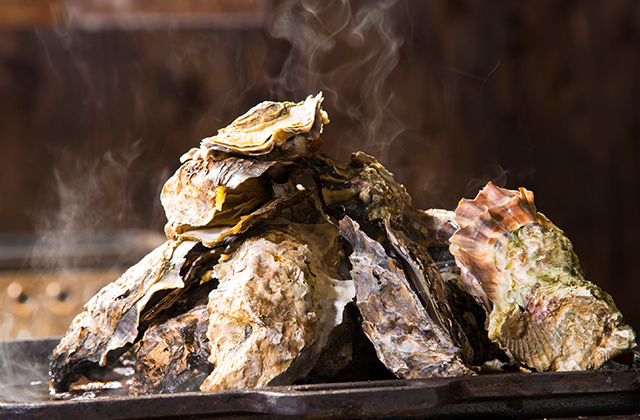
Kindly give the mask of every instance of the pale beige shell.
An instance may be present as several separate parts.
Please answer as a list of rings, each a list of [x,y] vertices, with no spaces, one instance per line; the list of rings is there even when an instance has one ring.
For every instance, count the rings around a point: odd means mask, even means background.
[[[503,189],[489,183],[474,200],[462,200],[456,210],[456,223],[460,226],[450,239],[450,249],[461,269],[462,280],[470,291],[483,289],[481,299],[492,305],[488,326],[489,338],[499,343],[514,359],[540,371],[553,370],[579,370],[596,368],[635,345],[635,333],[624,321],[612,298],[598,287],[584,279],[571,243],[562,231],[536,210],[531,192],[521,188],[517,191]]]
[[[210,160],[192,160],[184,163],[164,185],[161,195],[161,201],[168,220],[166,230],[169,237],[192,229],[218,225],[233,226],[239,221],[240,217],[249,213],[272,198],[270,188],[260,181],[259,177],[272,167],[275,163],[230,157],[219,161]]]
[[[239,117],[228,126],[219,130],[217,135],[203,139],[200,148],[194,148],[181,157],[182,162],[192,159],[207,159],[211,157],[215,158],[229,154],[238,154],[248,156],[266,155],[276,149],[288,157],[304,155],[318,147],[317,140],[322,131],[323,124],[329,123],[328,115],[321,107],[323,99],[322,91],[315,96],[309,96],[305,101],[298,103],[265,101],[255,106],[243,115]]]
[[[286,222],[286,226],[273,227],[258,236],[245,240],[230,259],[217,265],[214,271],[221,284],[209,294],[208,310],[210,315],[207,335],[211,345],[211,361],[216,367],[200,388],[205,391],[260,387],[267,385],[289,384],[307,374],[314,365],[334,328],[341,323],[344,307],[355,295],[353,281],[337,280],[322,260],[323,251],[328,247],[313,239],[320,229],[324,229],[323,239],[329,242],[338,235],[336,228],[328,223],[315,227],[314,234],[309,235],[303,227]]]

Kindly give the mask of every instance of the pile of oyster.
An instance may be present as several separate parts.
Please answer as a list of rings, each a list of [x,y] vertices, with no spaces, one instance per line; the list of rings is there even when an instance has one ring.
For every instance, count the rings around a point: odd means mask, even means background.
[[[329,122],[320,93],[299,103],[263,102],[181,157],[182,165],[164,186],[160,199],[167,215],[167,241],[94,296],[73,322],[51,356],[50,377],[53,392],[67,391],[83,380],[106,380],[118,368],[127,367],[132,372],[128,389],[131,395],[198,390],[207,391],[299,383],[348,381],[387,378],[421,378],[478,374],[489,365],[544,371],[595,369],[635,347],[635,336],[608,294],[584,278],[568,237],[535,208],[530,190],[511,191],[488,184],[474,200],[462,200],[455,211],[415,209],[404,187],[375,159],[359,151],[345,165],[319,153],[323,125]]]

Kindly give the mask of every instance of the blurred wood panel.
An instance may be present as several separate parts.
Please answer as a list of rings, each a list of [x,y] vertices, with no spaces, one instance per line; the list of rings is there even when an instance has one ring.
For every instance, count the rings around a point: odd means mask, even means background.
[[[587,277],[608,291],[634,327],[640,328],[640,285],[634,263],[640,251],[640,77],[640,3],[633,0],[590,2],[560,1],[523,2],[478,0],[383,2],[351,1],[274,1],[264,28],[212,28],[83,31],[75,29],[2,30],[0,38],[0,232],[55,229],[109,229],[148,228],[160,231],[165,220],[158,198],[161,186],[177,167],[180,155],[257,103],[266,99],[299,100],[322,89],[331,121],[324,132],[324,152],[346,161],[351,151],[362,150],[374,154],[406,185],[417,207],[453,208],[462,197],[473,197],[488,180],[509,188],[526,187],[535,193],[537,207],[565,232],[573,242]]]
[[[74,317],[81,312],[84,304],[103,287],[116,279],[122,274],[123,270],[95,270],[86,269],[80,270],[53,272],[0,271],[0,340],[6,339],[61,336],[65,333]]]
[[[264,26],[272,3],[268,0],[183,0],[177,1],[169,0],[3,0],[0,3],[0,28],[27,28],[49,26],[62,26],[96,30],[115,27],[133,29],[202,27],[221,26],[251,27]]]
[[[51,26],[60,23],[63,17],[63,0],[2,0],[0,3],[0,28],[17,28],[26,27],[31,28],[34,26]]]
[[[68,17],[70,25],[92,30],[116,27],[132,29],[204,27],[221,26],[253,27],[265,25],[270,4],[270,0],[179,0],[148,0],[144,1],[130,0],[67,0]]]

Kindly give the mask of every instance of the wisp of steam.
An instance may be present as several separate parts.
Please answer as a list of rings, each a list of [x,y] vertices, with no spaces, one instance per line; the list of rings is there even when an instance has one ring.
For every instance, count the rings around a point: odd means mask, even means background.
[[[302,98],[311,93],[323,91],[331,115],[348,118],[352,132],[345,133],[358,148],[378,157],[381,161],[385,161],[389,148],[396,138],[404,130],[404,124],[390,109],[390,103],[394,100],[393,93],[385,83],[398,62],[399,50],[404,41],[397,31],[398,20],[394,8],[395,0],[356,1],[342,0],[286,0],[280,4],[269,24],[269,34],[276,38],[287,40],[291,45],[291,49],[278,76],[272,82],[272,96],[278,99]]]

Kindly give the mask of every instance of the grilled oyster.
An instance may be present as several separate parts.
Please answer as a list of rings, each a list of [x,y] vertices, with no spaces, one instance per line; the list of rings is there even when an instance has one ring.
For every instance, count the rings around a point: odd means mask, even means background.
[[[142,312],[156,294],[168,290],[181,288],[185,285],[180,273],[187,254],[197,243],[185,242],[168,241],[149,254],[138,263],[130,268],[117,280],[107,285],[88,301],[83,312],[75,317],[67,332],[51,355],[50,372],[52,389],[59,391],[66,390],[68,384],[84,373],[85,368],[95,365],[106,366],[109,354],[122,349],[127,345],[133,343],[138,334],[138,329]]]
[[[471,363],[473,359],[473,351],[465,334],[452,312],[449,303],[451,297],[436,265],[428,251],[429,246],[442,246],[433,228],[441,222],[434,216],[411,207],[411,199],[402,185],[395,180],[394,176],[372,157],[361,152],[352,155],[350,164],[346,165],[334,161],[327,157],[315,157],[314,166],[316,179],[327,212],[339,219],[345,214],[357,222],[361,230],[370,238],[377,241],[387,248],[387,255],[391,252],[398,256],[415,293],[426,310],[427,316],[449,335],[453,343],[462,350],[462,357],[465,362]]]
[[[216,160],[231,155],[238,155],[256,157],[260,157],[267,160],[280,159],[284,157],[304,156],[316,150],[320,145],[319,136],[322,132],[322,126],[329,122],[327,114],[321,107],[323,97],[321,92],[314,96],[310,96],[304,101],[299,103],[266,101],[254,107],[234,121],[228,126],[219,130],[217,135],[203,139],[199,148],[192,149],[181,157],[181,161],[185,162],[191,159],[207,159],[212,158]]]
[[[402,270],[396,266],[380,244],[370,238],[360,230],[357,223],[346,216],[340,222],[340,233],[352,244],[353,251],[349,258],[353,267],[351,271],[356,288],[356,302],[363,318],[363,329],[373,344],[381,361],[395,374],[401,378],[421,378],[439,376],[452,376],[473,374],[462,362],[460,349],[455,345],[448,333],[433,321],[412,290]]]
[[[524,188],[516,191],[499,188],[490,183],[472,200],[462,200],[455,211],[459,228],[451,238],[451,251],[461,269],[463,282],[481,294],[480,299],[491,304],[488,331],[489,338],[495,341],[516,360],[540,371],[559,371],[593,369],[634,346],[636,333],[624,321],[613,300],[608,294],[584,278],[571,243],[564,233],[535,208],[532,193]]]
[[[210,361],[216,367],[200,388],[205,391],[227,389],[259,387],[269,384],[289,384],[302,377],[312,369],[335,326],[341,323],[344,306],[353,299],[354,290],[352,281],[338,280],[321,258],[328,246],[318,246],[313,236],[306,233],[297,225],[270,226],[267,231],[246,239],[230,259],[217,265],[214,271],[221,284],[210,293],[208,309],[210,314],[207,334],[211,347]],[[315,238],[336,237],[335,227],[326,222],[322,228],[330,231]]]
[[[191,160],[182,165],[164,185],[160,198],[168,220],[166,230],[169,237],[185,231],[212,225],[235,225],[241,216],[249,213],[272,198],[270,185],[260,177],[276,164],[272,162],[265,162],[242,159],[232,157],[220,161],[206,160]]]
[[[157,393],[168,393],[197,390],[204,380],[215,367],[208,362],[210,354],[209,344],[206,336],[209,316],[206,305],[200,305],[183,314],[177,316],[147,330],[140,342],[140,346],[135,353],[135,373],[132,384],[129,390],[130,395],[139,395]]]

